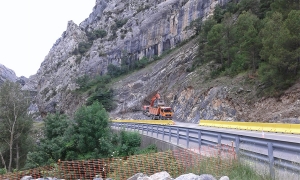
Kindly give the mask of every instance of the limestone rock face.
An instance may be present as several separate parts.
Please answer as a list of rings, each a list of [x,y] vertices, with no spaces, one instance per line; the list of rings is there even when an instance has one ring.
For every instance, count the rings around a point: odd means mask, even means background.
[[[58,107],[60,111],[59,105],[70,91],[75,89],[74,79],[81,74],[84,74],[84,72],[80,72],[80,67],[85,65],[80,65],[80,62],[76,61],[76,57],[71,54],[77,46],[79,42],[86,41],[86,37],[85,32],[80,29],[73,21],[69,21],[67,29],[62,35],[62,37],[57,40],[43,62],[40,68],[35,76],[30,77],[30,81],[32,82],[28,88],[37,87],[37,91],[38,91],[36,99],[39,109],[43,116],[47,112],[56,112]]]
[[[4,65],[0,64],[0,85],[7,80],[10,81],[15,82],[17,79],[17,77],[14,71],[10,69],[5,67]]]
[[[191,22],[199,18],[205,19],[212,14],[215,6],[219,3],[224,4],[228,0],[131,0],[127,1],[117,0],[97,0],[92,12],[87,19],[78,25],[69,20],[67,29],[55,43],[49,53],[45,58],[35,77],[37,81],[36,86],[38,91],[36,100],[40,111],[44,114],[51,112],[62,111],[68,114],[72,114],[82,102],[83,97],[74,97],[70,92],[76,89],[75,79],[83,75],[88,75],[92,76],[105,74],[109,64],[120,65],[122,60],[126,59],[127,63],[133,63],[145,56],[150,58],[159,55],[175,46],[186,39],[194,35],[194,30],[188,27]],[[97,30],[102,30],[107,32],[107,36],[100,38],[92,39],[88,36]],[[90,44],[84,51],[79,46],[80,43]],[[81,54],[75,53],[77,49]],[[31,82],[36,80],[30,80]]]
[[[215,85],[215,87],[207,87],[201,86],[203,79],[199,78],[199,72],[187,72],[188,67],[192,66],[193,58],[196,56],[198,47],[195,39],[193,40],[173,53],[162,60],[148,67],[142,71],[137,72],[126,78],[114,84],[115,99],[118,106],[111,114],[111,118],[140,119],[150,118],[145,116],[140,112],[134,113],[135,111],[140,110],[143,104],[148,104],[153,95],[158,91],[159,91],[167,106],[171,106],[174,110],[174,120],[194,123],[198,123],[200,119],[212,119],[235,120],[237,119],[237,113],[234,104],[228,99],[229,95],[229,89],[225,86],[219,85]]]

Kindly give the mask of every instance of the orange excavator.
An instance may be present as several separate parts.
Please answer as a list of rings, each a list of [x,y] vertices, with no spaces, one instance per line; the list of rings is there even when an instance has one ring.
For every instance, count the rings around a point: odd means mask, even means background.
[[[171,107],[165,106],[164,102],[161,98],[159,93],[155,93],[157,94],[152,97],[151,102],[149,108],[149,113],[148,113],[152,119],[157,119],[168,120],[166,119],[172,120],[173,116],[173,111]]]

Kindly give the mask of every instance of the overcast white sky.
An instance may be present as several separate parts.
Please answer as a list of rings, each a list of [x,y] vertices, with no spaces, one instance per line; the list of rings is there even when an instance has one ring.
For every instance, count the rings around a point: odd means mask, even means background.
[[[1,25],[0,38],[0,63],[9,68],[15,71],[15,72],[18,77],[23,76],[28,77],[36,73],[44,59],[55,42],[62,34],[66,30],[68,21],[71,20],[78,24],[87,18],[92,11],[95,4],[96,0],[0,0],[0,21]]]

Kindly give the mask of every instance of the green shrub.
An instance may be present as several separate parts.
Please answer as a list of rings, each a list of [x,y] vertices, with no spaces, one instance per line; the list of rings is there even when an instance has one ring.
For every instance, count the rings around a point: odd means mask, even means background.
[[[83,75],[85,76],[78,77],[75,81],[77,85],[78,85],[81,90],[83,90],[87,88],[87,85],[89,81],[89,76],[87,75]]]
[[[124,156],[129,156],[134,154],[138,151],[141,144],[141,135],[137,132],[129,132],[122,130],[120,133],[120,142],[119,151],[119,155]]]
[[[99,29],[97,30],[95,30],[91,32],[87,32],[87,34],[89,41],[92,41],[99,38],[103,38],[107,36],[107,32],[105,30]]]
[[[152,144],[143,149],[141,149],[135,152],[135,155],[142,154],[146,154],[157,153],[158,151],[158,150],[155,144]]]
[[[86,42],[80,42],[78,45],[78,52],[82,55],[88,51],[92,45],[92,43]]]
[[[0,168],[0,175],[6,174],[7,172],[8,171],[4,168]]]

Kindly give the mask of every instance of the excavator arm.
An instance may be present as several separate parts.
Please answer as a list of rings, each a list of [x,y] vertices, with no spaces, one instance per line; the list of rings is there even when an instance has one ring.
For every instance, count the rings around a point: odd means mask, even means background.
[[[156,99],[160,99],[160,97],[159,93],[155,93],[157,94],[153,96],[151,100],[150,106],[153,107],[154,103],[154,102]]]

